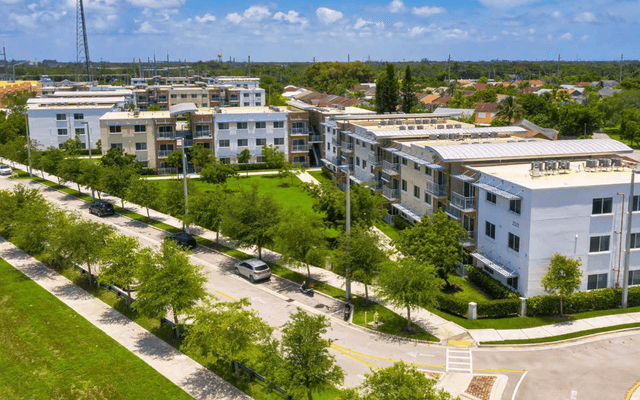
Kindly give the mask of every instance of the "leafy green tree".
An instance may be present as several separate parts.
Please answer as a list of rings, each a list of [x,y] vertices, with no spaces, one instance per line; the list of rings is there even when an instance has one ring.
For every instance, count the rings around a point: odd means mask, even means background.
[[[118,168],[133,167],[137,164],[135,155],[125,153],[123,149],[117,147],[115,148],[111,148],[101,157],[100,162],[101,165],[107,167],[114,167]]]
[[[632,147],[634,146],[634,142],[636,143],[640,142],[640,110],[635,107],[630,107],[622,111],[621,115],[620,128],[620,133],[623,139],[630,141]]]
[[[484,84],[488,83],[488,78],[485,76],[481,76],[481,77],[477,79],[477,83],[480,84]]]
[[[248,167],[246,164],[248,164],[251,158],[251,154],[249,149],[245,148],[237,155],[237,162],[240,164],[245,164],[245,167],[248,177]]]
[[[164,208],[162,211],[182,220],[185,222],[185,202],[183,181],[179,179],[170,179],[167,187],[163,194],[163,204]],[[198,191],[191,179],[187,179],[187,191],[188,196],[193,196],[197,195]]]
[[[283,152],[279,151],[279,147],[267,144],[263,145],[261,154],[268,169],[277,169],[281,168],[286,161],[285,156]]]
[[[63,151],[54,148],[50,148],[50,149],[44,152],[40,164],[43,170],[49,174],[56,176],[58,180],[58,184],[60,184],[60,175],[58,170],[61,163],[64,159]]]
[[[208,191],[190,196],[189,203],[188,223],[196,225],[216,232],[216,242],[218,242],[221,223],[226,204],[226,193],[220,187],[216,187],[213,191]]]
[[[407,65],[403,82],[402,83],[402,111],[406,113],[410,113],[412,108],[416,105],[417,99],[415,93],[415,83],[413,79],[411,74],[411,70],[409,65]]]
[[[378,278],[378,287],[376,294],[394,306],[407,309],[408,329],[411,329],[411,310],[420,307],[433,307],[437,306],[437,301],[436,296],[440,293],[441,283],[442,281],[436,276],[434,268],[429,265],[419,262],[409,256],[396,263],[389,263],[382,270]]]
[[[64,181],[69,182],[73,182],[77,184],[78,192],[82,193],[81,192],[80,179],[81,181],[82,170],[81,159],[73,157],[63,159],[58,167],[58,172],[60,176]]]
[[[244,363],[249,360],[255,347],[267,344],[271,339],[273,328],[261,319],[254,310],[250,309],[250,302],[245,298],[235,302],[220,302],[212,303],[206,300],[204,305],[193,309],[188,312],[189,318],[195,322],[190,325],[180,349],[187,354],[204,359],[213,364],[227,357],[231,358],[236,374],[240,373],[237,362]]]
[[[201,179],[208,183],[215,184],[224,184],[231,177],[237,176],[238,174],[236,165],[229,164],[223,163],[218,160],[213,159],[208,163],[207,163],[200,173]]]
[[[81,184],[87,187],[96,191],[100,200],[101,197],[100,193],[102,189],[102,184],[103,182],[102,177],[103,167],[96,164],[82,163],[80,168],[81,172],[79,179]]]
[[[387,63],[384,72],[381,73],[376,81],[376,110],[378,113],[391,112],[396,112],[399,101],[399,85],[394,66],[393,64]]]
[[[256,246],[258,250],[259,258],[262,259],[262,249],[267,246],[273,243],[275,236],[275,231],[280,219],[281,212],[279,205],[270,194],[259,195],[256,186],[253,186],[251,190],[247,192],[239,192],[231,198],[223,215],[221,227],[222,232],[234,240],[241,246]]]
[[[140,252],[140,244],[137,238],[125,235],[112,235],[106,239],[106,244],[102,250],[102,267],[99,274],[99,279],[104,282],[118,286],[127,292],[127,307],[129,308],[132,301],[131,294],[131,287],[136,281],[139,267],[141,263],[141,257],[145,257]]]
[[[124,208],[125,199],[129,185],[133,181],[137,178],[136,170],[133,167],[130,166],[126,167],[108,167],[102,169],[102,177],[100,185],[103,191],[108,193],[120,199],[122,208]]]
[[[516,100],[514,96],[508,96],[498,104],[496,115],[496,118],[504,121],[508,123],[512,123],[519,119],[522,114],[522,108]]]
[[[176,168],[177,174],[178,179],[182,170],[183,159],[182,152],[181,150],[175,150],[170,153],[169,154],[167,158],[167,163],[171,166],[175,168]]]
[[[550,259],[550,264],[544,277],[541,282],[546,292],[550,294],[558,294],[560,302],[560,312],[563,316],[563,297],[569,295],[579,289],[581,281],[583,275],[580,269],[581,263],[580,259],[576,260],[565,257],[556,252]]]
[[[278,172],[278,177],[282,179],[290,178],[290,186],[294,186],[294,178],[300,174],[305,172],[305,168],[300,164],[295,164],[285,161],[280,168]]]
[[[92,266],[102,261],[103,252],[107,239],[116,230],[111,226],[78,218],[73,220],[64,233],[63,244],[68,247],[69,251],[67,258],[69,261],[79,265],[85,264],[89,273],[89,285],[92,286],[93,282],[93,275]]]
[[[326,240],[324,236],[324,230],[322,219],[318,214],[297,209],[293,209],[283,214],[282,219],[276,228],[275,239],[276,248],[282,255],[281,261],[298,268],[306,267],[309,279],[311,278],[310,265],[324,266],[326,253]]]
[[[150,217],[149,209],[157,207],[160,203],[161,193],[159,186],[153,182],[140,177],[134,177],[129,184],[125,193],[125,199],[130,202],[146,208],[147,213],[147,217]]]
[[[570,104],[559,108],[558,120],[559,119],[557,128],[560,134],[564,136],[580,136],[585,135],[590,136],[595,132],[599,130],[602,124],[602,113],[596,108],[578,104]]]
[[[439,209],[430,217],[425,215],[421,221],[411,228],[401,231],[400,237],[395,243],[396,247],[403,255],[412,257],[420,262],[434,266],[440,279],[444,280],[449,288],[448,276],[456,271],[459,263],[463,261],[462,245],[459,240],[466,235],[465,229],[457,222],[449,219],[443,211]]]
[[[13,194],[16,198],[16,207],[13,214],[10,218],[13,222],[10,232],[12,239],[15,244],[26,252],[36,254],[44,251],[47,238],[50,232],[53,228],[51,224],[52,206],[42,196],[39,192],[19,185],[14,189]]]
[[[350,234],[345,234],[340,237],[338,248],[336,252],[333,264],[333,271],[344,277],[364,284],[365,288],[365,297],[368,301],[368,286],[373,284],[387,258],[386,254],[382,249],[380,238],[376,233],[369,229],[356,225],[351,230]]]
[[[150,105],[147,110],[151,112],[161,111],[160,106],[158,105]]]
[[[204,286],[206,279],[201,272],[201,268],[190,263],[188,254],[182,250],[173,241],[165,240],[162,244],[159,253],[147,254],[139,269],[139,278],[141,283],[137,290],[137,299],[132,307],[147,317],[160,318],[166,317],[168,310],[172,313],[174,322],[178,327],[179,321],[179,316],[194,306],[207,295]]]
[[[337,365],[335,358],[328,352],[333,341],[322,338],[330,324],[326,316],[322,315],[310,316],[299,308],[297,312],[291,315],[290,319],[282,328],[282,338],[281,345],[282,363],[276,370],[277,381],[287,389],[288,393],[297,398],[307,397],[308,400],[313,400],[313,393],[328,389],[343,383],[344,377],[344,372],[341,367]]]
[[[201,144],[198,144],[191,148],[189,153],[191,160],[194,165],[194,169],[197,173],[206,165],[211,161],[214,156],[212,151]]]
[[[82,143],[80,138],[78,134],[77,133],[75,139],[70,138],[66,141],[61,144],[61,148],[65,150],[65,152],[69,155],[76,155],[82,148]]]

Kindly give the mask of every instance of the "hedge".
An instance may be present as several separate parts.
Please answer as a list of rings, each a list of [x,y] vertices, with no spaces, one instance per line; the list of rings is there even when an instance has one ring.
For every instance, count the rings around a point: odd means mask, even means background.
[[[607,288],[607,289],[592,290],[587,292],[577,292],[563,298],[564,312],[569,314],[596,310],[617,309],[621,306],[622,289]],[[560,314],[560,307],[559,296],[555,295],[549,296],[536,296],[527,299],[527,315],[534,316],[543,316],[556,314]],[[630,287],[628,294],[628,306],[633,307],[640,306],[640,287]]]
[[[456,298],[452,296],[441,294],[437,296],[438,305],[438,309],[457,315],[464,317],[466,317],[468,310],[468,303],[462,300]]]
[[[513,299],[521,297],[518,293],[511,290],[506,287],[486,273],[479,268],[472,266],[467,266],[467,274],[470,281],[481,289],[487,294],[494,299],[506,299],[510,298]]]
[[[520,313],[520,305],[521,303],[519,299],[504,299],[500,300],[496,300],[477,303],[477,317],[495,318],[506,317],[517,315]]]

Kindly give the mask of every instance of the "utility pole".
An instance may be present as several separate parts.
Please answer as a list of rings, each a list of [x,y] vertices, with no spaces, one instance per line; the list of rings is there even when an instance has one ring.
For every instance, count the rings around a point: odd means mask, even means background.
[[[251,77],[251,59],[249,55],[248,58],[248,76]]]
[[[557,72],[557,82],[559,85],[560,81],[560,64],[561,56],[562,55],[558,54]]]
[[[451,60],[451,54],[449,54],[447,65],[448,65],[448,80],[447,84],[449,84],[451,80],[451,68],[450,64]]]
[[[621,54],[620,65],[619,80],[619,84],[622,80],[622,74],[623,58],[623,54]]]
[[[30,132],[27,113],[26,111],[24,115],[25,119],[25,124],[27,136],[28,143],[27,143],[29,170],[29,176],[32,177],[32,170],[31,151],[31,147]]]
[[[619,245],[618,264],[616,282],[615,287],[618,288],[619,286],[619,282],[621,266],[622,246],[623,240],[623,236],[624,232],[623,231],[624,215],[625,193],[618,192],[617,195],[622,196],[621,211],[621,222],[619,234],[620,234],[619,241]]]
[[[3,53],[2,53],[4,60],[5,77],[5,81],[8,81],[8,64],[6,56],[6,49],[3,42]]]
[[[350,203],[350,169],[347,163],[346,172],[346,226],[347,244],[350,240],[350,224],[351,220]],[[351,299],[351,281],[349,277],[350,272],[349,270],[349,266],[347,266],[347,276],[345,284],[345,297],[347,301]],[[348,247],[347,252],[351,251]]]
[[[348,54],[348,63],[350,63],[350,54]]]

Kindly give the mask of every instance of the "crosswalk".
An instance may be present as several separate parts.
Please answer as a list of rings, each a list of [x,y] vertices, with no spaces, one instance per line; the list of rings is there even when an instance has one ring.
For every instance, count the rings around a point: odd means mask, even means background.
[[[453,348],[447,347],[446,352],[446,364],[445,368],[446,372],[454,371],[457,372],[466,372],[472,374],[473,370],[472,359],[472,353],[470,348],[461,348],[457,347]]]

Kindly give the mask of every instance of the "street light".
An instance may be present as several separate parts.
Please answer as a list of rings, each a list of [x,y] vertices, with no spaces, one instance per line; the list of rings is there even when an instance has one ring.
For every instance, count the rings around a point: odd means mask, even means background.
[[[92,146],[90,134],[90,130],[89,123],[87,120],[82,123],[86,125],[86,130],[87,138],[89,153],[89,160],[91,166],[92,164]],[[92,200],[94,203],[95,199],[95,191],[93,187],[92,186],[91,191]]]
[[[346,172],[346,232],[347,238],[350,234],[350,176],[350,169],[349,164],[337,166],[341,169]],[[346,271],[345,294],[346,300],[350,300],[351,296],[351,281],[349,277],[349,266],[347,265]],[[347,252],[349,252],[349,247],[350,245],[348,237],[347,242]]]
[[[625,260],[623,276],[623,288],[621,305],[623,309],[626,309],[628,305],[628,281],[631,246],[631,231],[634,201],[634,197],[635,175],[640,173],[640,170],[634,169],[632,172],[629,201],[627,221],[626,244]]]
[[[32,177],[32,171],[31,150],[31,146],[30,131],[28,121],[28,115],[26,111],[24,115],[25,121],[25,126],[27,137],[28,162],[29,172],[29,176]]]
[[[187,202],[187,180],[186,165],[187,161],[186,156],[185,138],[176,137],[177,147],[182,149],[182,162],[183,176],[184,190],[185,212],[185,217],[188,213]],[[183,219],[183,230],[188,233],[188,230]]]

